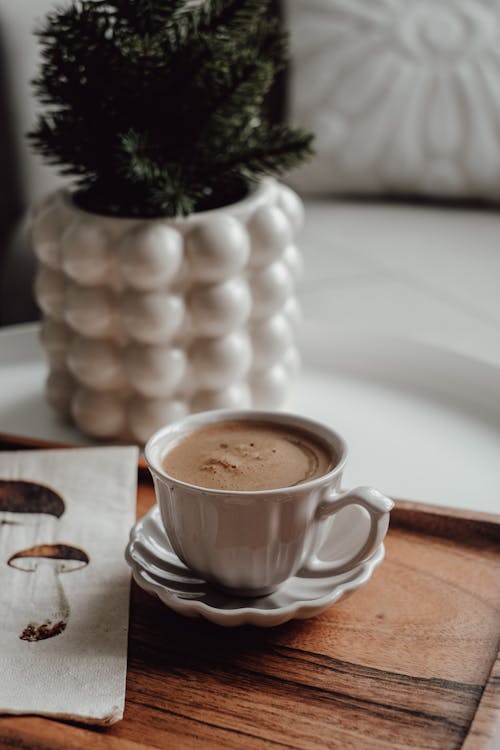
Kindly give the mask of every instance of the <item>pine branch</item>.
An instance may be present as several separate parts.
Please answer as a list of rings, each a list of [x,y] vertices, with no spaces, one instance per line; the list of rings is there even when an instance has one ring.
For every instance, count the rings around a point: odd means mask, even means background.
[[[271,173],[281,174],[296,166],[313,153],[312,148],[312,134],[297,128],[292,129],[284,125],[278,125],[267,129],[265,133],[261,132],[262,142],[255,141],[247,148],[241,151],[222,158],[214,168],[214,173],[234,173],[243,174],[251,179]]]
[[[134,183],[154,183],[161,177],[162,171],[157,161],[149,156],[149,145],[147,135],[132,130],[121,137],[121,144],[125,158],[122,164],[118,163],[118,172]]]
[[[241,141],[245,142],[249,138],[250,134],[260,123],[259,115],[261,111],[263,101],[273,82],[274,70],[271,63],[257,61],[246,71],[246,75],[228,92],[218,104],[203,127],[197,147],[199,151],[205,148],[209,154],[212,147],[223,149],[224,143],[231,143],[233,147]]]
[[[222,28],[225,32],[230,31],[235,33],[239,30],[247,32],[262,19],[268,9],[269,0],[206,0],[193,8],[192,12],[186,15],[186,21],[192,31],[197,34],[209,32],[218,33]]]
[[[41,65],[33,86],[44,111],[28,136],[35,150],[64,173],[73,176],[81,204],[91,210],[137,216],[177,215],[240,197],[245,186],[265,174],[280,174],[304,160],[311,151],[311,136],[284,126],[269,128],[264,115],[264,104],[277,72],[283,68],[287,55],[287,37],[277,20],[269,17],[269,0],[204,0],[196,6],[188,0],[73,0],[67,7],[51,12],[37,32],[41,46]]]

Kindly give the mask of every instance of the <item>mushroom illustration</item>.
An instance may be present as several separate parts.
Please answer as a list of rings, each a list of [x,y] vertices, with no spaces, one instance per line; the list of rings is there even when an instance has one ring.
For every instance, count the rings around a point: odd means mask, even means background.
[[[61,574],[75,571],[89,564],[89,557],[85,551],[76,547],[60,543],[54,544],[39,544],[13,554],[8,561],[8,565],[18,570],[36,575],[35,594],[30,602],[34,614],[32,620],[22,631],[20,639],[28,641],[38,641],[53,637],[63,632],[66,628],[70,612],[70,607],[60,579]]]
[[[61,496],[51,488],[34,482],[21,480],[8,480],[0,479],[0,528],[5,525],[35,525],[45,518],[51,517],[60,518],[65,510],[65,504]]]

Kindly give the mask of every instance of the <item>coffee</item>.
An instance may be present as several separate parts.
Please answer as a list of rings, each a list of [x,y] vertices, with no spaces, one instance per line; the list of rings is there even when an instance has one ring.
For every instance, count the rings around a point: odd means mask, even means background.
[[[179,440],[163,459],[163,470],[175,479],[206,488],[235,491],[255,491],[291,487],[324,475],[334,467],[338,460],[331,447],[307,431],[270,422],[247,421],[242,420],[209,424],[196,430]]]

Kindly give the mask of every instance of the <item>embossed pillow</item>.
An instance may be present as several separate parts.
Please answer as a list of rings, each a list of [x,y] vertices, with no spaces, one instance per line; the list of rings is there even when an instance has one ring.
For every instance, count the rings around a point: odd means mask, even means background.
[[[291,176],[295,187],[306,192],[369,193],[409,193],[433,196],[466,197],[495,199],[500,198],[500,0],[284,0],[291,41],[290,120],[313,130],[317,135],[315,159]]]

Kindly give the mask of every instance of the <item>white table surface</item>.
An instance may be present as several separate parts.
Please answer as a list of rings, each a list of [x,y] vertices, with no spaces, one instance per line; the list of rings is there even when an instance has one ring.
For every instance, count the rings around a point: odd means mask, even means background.
[[[308,204],[306,226],[299,241],[305,258],[304,278],[299,290],[305,321],[302,342],[304,369],[290,407],[336,426],[348,440],[352,452],[344,485],[371,484],[391,495],[445,505],[499,513],[500,505],[500,215],[492,212],[324,202]],[[0,431],[74,441],[83,440],[74,430],[57,422],[41,395],[46,368],[33,326],[0,329]]]
[[[388,419],[401,432],[400,441],[391,443],[392,455],[388,455],[377,441],[377,429],[361,422],[355,403],[349,404],[355,440],[365,452],[369,450],[370,434],[378,459],[364,462],[371,470],[367,482],[383,482],[386,490],[436,503],[500,513],[500,445],[498,441],[500,398],[500,211],[493,209],[459,209],[452,207],[324,200],[310,201],[306,207],[306,223],[299,243],[304,253],[304,275],[300,295],[306,321],[317,322],[360,349],[373,339],[402,341],[421,362],[413,386],[398,388],[407,407],[409,396],[422,395],[411,425],[401,426],[400,411],[395,402],[398,384],[409,380],[411,364],[394,365],[392,386],[388,371],[378,380],[384,389],[375,412],[384,421],[384,397],[391,393],[393,409],[385,413],[385,433]],[[408,437],[412,446],[433,446],[435,458],[420,469],[416,452],[414,472],[410,468]],[[373,368],[367,357],[356,366],[356,375],[372,383]],[[474,430],[483,428],[490,435],[483,441]],[[486,366],[491,365],[488,388],[484,380]],[[378,458],[394,468],[382,472]],[[352,479],[364,482],[359,471]],[[387,347],[395,357],[398,347]],[[483,400],[482,414],[478,408],[478,401]],[[457,418],[456,431],[452,426],[453,418]],[[450,412],[443,412],[445,400]]]
[[[500,365],[500,210],[466,209],[398,204],[337,202],[325,199],[306,203],[306,223],[299,242],[304,254],[304,277],[300,292],[306,319],[327,321],[336,327],[399,336],[409,341],[422,341]]]

